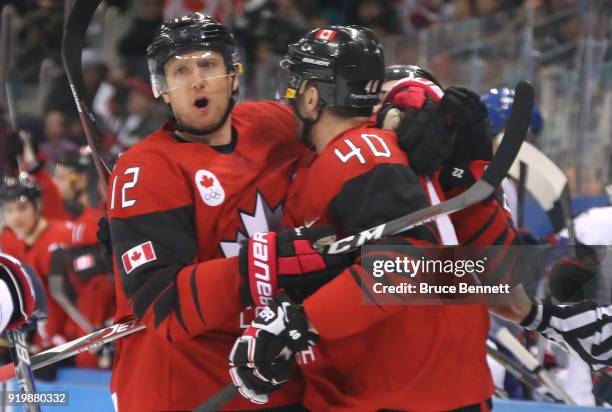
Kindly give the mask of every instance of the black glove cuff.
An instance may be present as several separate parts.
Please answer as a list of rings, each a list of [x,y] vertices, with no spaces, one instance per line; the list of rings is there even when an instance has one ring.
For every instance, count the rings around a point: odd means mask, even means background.
[[[440,173],[439,180],[442,191],[447,192],[452,189],[464,189],[469,187],[476,182],[470,170],[470,162],[463,162],[454,164],[444,165]]]
[[[543,331],[549,327],[550,320],[552,312],[552,303],[548,300],[544,300],[537,298],[531,298],[532,303],[532,307],[528,315],[519,324],[529,330]]]

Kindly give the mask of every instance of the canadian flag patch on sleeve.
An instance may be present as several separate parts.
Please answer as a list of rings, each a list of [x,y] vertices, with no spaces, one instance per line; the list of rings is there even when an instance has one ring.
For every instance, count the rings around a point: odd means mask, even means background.
[[[157,259],[151,240],[133,247],[123,254],[122,255],[122,261],[124,269],[127,274],[146,263]]]

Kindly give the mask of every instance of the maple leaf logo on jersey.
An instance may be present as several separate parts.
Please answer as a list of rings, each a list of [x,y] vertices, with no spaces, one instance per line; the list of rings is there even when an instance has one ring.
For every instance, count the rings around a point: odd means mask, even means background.
[[[196,185],[203,201],[207,205],[213,207],[221,205],[225,199],[225,192],[219,180],[216,175],[209,171],[204,169],[201,169],[196,172],[195,179]]]
[[[200,184],[204,187],[207,188],[211,187],[214,183],[214,180],[211,178],[207,176],[205,176],[200,180]]]
[[[257,192],[254,206],[251,213],[242,210],[238,211],[244,230],[237,231],[235,240],[224,241],[220,242],[222,252],[225,257],[237,256],[240,249],[240,243],[256,233],[261,232],[267,232],[273,230],[279,230],[282,217],[282,205],[280,204],[273,208],[268,203],[261,193]]]
[[[151,241],[147,241],[133,247],[121,255],[121,259],[125,273],[128,274],[137,268],[149,262],[156,260],[157,258],[153,245]]]

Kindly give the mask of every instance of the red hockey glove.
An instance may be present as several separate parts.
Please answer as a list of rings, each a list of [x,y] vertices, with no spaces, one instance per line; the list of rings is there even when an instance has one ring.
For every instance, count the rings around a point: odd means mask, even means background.
[[[0,253],[0,280],[3,282],[1,287],[3,291],[2,296],[2,304],[5,308],[8,306],[12,307],[12,313],[8,314],[8,321],[6,325],[7,329],[19,328],[23,325],[37,320],[46,318],[47,309],[45,297],[43,289],[37,276],[30,268],[11,256],[6,254]],[[4,323],[5,314],[1,317],[0,322]]]
[[[335,237],[335,230],[330,226],[309,227],[302,227],[276,232],[264,232],[256,234],[243,244],[239,253],[240,273],[244,279],[241,297],[246,305],[266,306],[281,287],[294,301],[299,302],[335,277],[354,262],[354,255],[322,255],[314,249],[313,244],[322,239]]]
[[[281,291],[259,314],[244,333],[235,343],[229,356],[230,375],[234,384],[243,396],[255,403],[261,404],[268,402],[267,394],[277,390],[291,376],[291,365],[294,353],[307,349],[315,344],[319,336],[315,333],[308,330],[308,321],[302,308],[291,300],[287,294]]]

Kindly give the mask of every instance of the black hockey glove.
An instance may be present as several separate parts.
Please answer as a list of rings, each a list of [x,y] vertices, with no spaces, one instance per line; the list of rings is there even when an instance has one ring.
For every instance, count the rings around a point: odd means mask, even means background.
[[[298,303],[335,277],[354,262],[354,256],[349,254],[345,255],[322,255],[314,249],[313,244],[320,240],[335,238],[335,230],[330,226],[309,227],[302,227],[276,232],[268,232],[258,233],[243,243],[239,253],[240,273],[244,280],[241,290],[242,301],[247,305],[266,306],[276,293],[278,289],[284,289],[291,298]]]
[[[230,375],[234,384],[242,395],[254,403],[261,404],[266,403],[268,399],[267,394],[280,389],[281,385],[287,381],[291,374],[291,365],[295,353],[307,349],[315,344],[318,338],[317,334],[309,330],[307,318],[302,308],[291,300],[287,294],[281,291],[258,315],[240,338],[236,340],[229,357]]]
[[[599,370],[612,366],[612,356],[608,350],[612,327],[612,306],[600,306],[591,301],[584,301],[576,304],[566,305],[555,305],[547,300],[534,299],[531,311],[520,324],[529,330],[537,330],[545,337],[562,345],[574,352],[594,370]]]
[[[550,290],[551,296],[555,297],[558,301],[565,303],[583,301],[586,297],[588,289],[592,289],[595,285],[596,273],[578,260],[571,258],[564,258],[554,264],[550,271]]]
[[[452,156],[449,162],[454,164],[473,161],[474,160],[491,160],[493,152],[492,143],[488,133],[488,112],[486,107],[480,100],[480,96],[476,93],[468,89],[460,87],[449,87],[445,92],[441,102],[441,107],[443,111],[451,117],[455,134],[454,146]]]
[[[450,157],[453,147],[453,137],[448,122],[448,118],[438,105],[431,97],[426,95],[421,107],[404,107],[388,104],[383,107],[377,116],[377,126],[383,128],[392,128],[396,131],[400,148],[407,154],[410,166],[417,175],[431,175]],[[401,92],[396,97],[396,101],[401,96]],[[395,121],[393,117],[399,117]]]
[[[104,216],[99,219],[98,224],[98,230],[96,234],[98,240],[100,244],[100,248],[104,256],[108,257],[112,257],[112,244],[111,239],[110,228],[108,220],[106,216]]]

